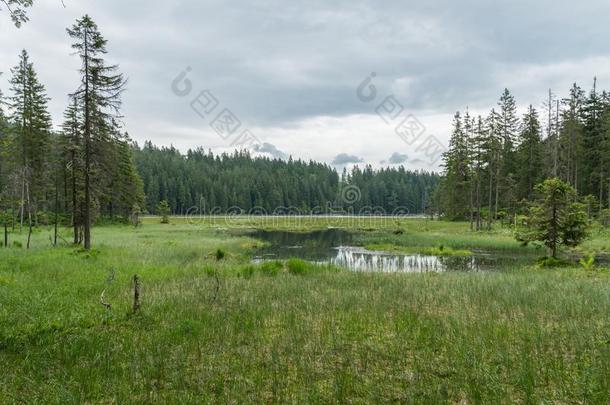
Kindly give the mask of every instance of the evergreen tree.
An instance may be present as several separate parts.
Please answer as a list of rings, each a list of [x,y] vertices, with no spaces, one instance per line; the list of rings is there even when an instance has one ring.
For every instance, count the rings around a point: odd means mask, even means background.
[[[519,181],[517,195],[519,199],[531,200],[534,187],[542,179],[544,172],[544,151],[541,137],[539,120],[537,112],[531,104],[528,110],[524,116],[522,122],[522,128],[519,137],[519,145],[516,152],[516,176]]]
[[[516,169],[515,162],[515,147],[519,130],[519,121],[517,115],[517,109],[515,100],[507,88],[505,89],[498,103],[499,108],[498,125],[498,130],[501,140],[501,148],[500,157],[497,175],[497,182],[498,198],[497,203],[502,205],[510,211],[514,208],[513,205],[515,198],[513,193],[515,180],[514,178]]]
[[[84,187],[84,179],[82,175],[84,166],[82,156],[82,129],[80,125],[81,117],[79,116],[78,99],[73,97],[72,102],[67,108],[64,113],[64,123],[62,127],[62,135],[59,140],[62,144],[64,165],[64,176],[65,204],[69,209],[71,213],[71,223],[73,230],[73,243],[78,245],[81,241],[83,218],[84,195],[82,191]]]
[[[576,195],[575,190],[568,184],[556,178],[546,180],[536,186],[537,198],[530,209],[526,224],[526,229],[517,234],[517,239],[526,244],[533,241],[543,242],[549,249],[553,258],[556,258],[560,246],[577,246],[587,237],[587,217],[583,205],[574,202]]]
[[[164,224],[169,224],[169,216],[171,213],[171,209],[167,200],[162,200],[159,204],[157,208],[157,212],[161,217],[161,223]]]
[[[30,225],[35,218],[38,208],[38,204],[45,204],[48,187],[48,170],[47,152],[50,146],[51,119],[47,109],[47,98],[44,86],[39,82],[27,52],[23,49],[18,65],[11,70],[13,76],[10,80],[12,95],[10,99],[10,106],[13,137],[10,155],[13,162],[13,178],[18,182],[20,207],[19,222],[23,227],[24,218],[27,214]]]
[[[113,118],[118,114],[121,102],[120,97],[125,85],[125,80],[121,74],[116,73],[118,68],[116,65],[107,65],[103,57],[107,53],[106,48],[107,41],[103,37],[99,31],[97,25],[88,15],[80,19],[67,31],[70,37],[75,41],[72,46],[81,60],[81,84],[73,96],[78,100],[77,104],[82,110],[82,127],[84,166],[84,196],[83,223],[84,249],[91,249],[91,231],[93,204],[95,197],[95,186],[92,182],[96,174],[102,174],[99,170],[108,151],[107,144],[112,135]]]
[[[473,132],[469,143],[472,177],[472,182],[473,192],[471,190],[473,202],[473,209],[476,213],[475,218],[475,229],[478,231],[482,229],[482,216],[483,188],[484,168],[486,155],[485,154],[485,143],[486,141],[483,120],[481,116],[478,116],[474,125]]]
[[[557,175],[572,185],[578,193],[581,187],[581,166],[583,159],[583,135],[584,127],[582,117],[582,110],[585,98],[585,93],[581,88],[574,84],[570,90],[570,96],[562,101],[564,108],[561,114],[561,124],[558,142],[561,147],[559,150],[558,163],[559,168]]]
[[[8,211],[11,205],[8,180],[9,174],[8,176],[9,144],[10,140],[8,131],[9,129],[7,120],[4,111],[4,99],[2,91],[0,89],[0,217],[3,230],[2,246],[8,247],[8,235],[9,215]]]
[[[183,155],[174,148],[158,148],[147,141],[142,148],[133,145],[136,167],[142,178],[146,197],[145,210],[154,213],[160,201],[167,200],[172,212],[178,214],[195,209],[201,213],[209,213],[212,208],[223,214],[229,207],[238,206],[245,212],[270,213],[286,210],[290,207],[306,214],[315,209],[318,213],[327,212],[329,207],[348,209],[355,213],[377,207],[388,214],[397,209],[414,213],[423,213],[429,196],[438,183],[438,175],[421,171],[408,171],[401,167],[374,171],[369,165],[364,168],[355,167],[341,176],[328,165],[311,161],[270,159],[263,157],[252,157],[245,151],[217,156],[200,148],[188,151]],[[359,188],[359,198],[348,204],[341,200],[341,190],[350,185]]]
[[[500,134],[499,115],[493,108],[485,121],[484,135],[484,139],[482,143],[485,158],[488,188],[488,220],[487,229],[490,230],[493,222],[497,216],[499,203],[499,183],[501,163],[502,143],[502,139]]]
[[[448,150],[443,157],[444,161],[445,175],[443,187],[443,192],[444,212],[449,219],[464,219],[468,210],[469,204],[469,162],[468,139],[463,127],[463,122],[459,112],[454,115],[453,129],[449,144]]]
[[[604,195],[606,182],[608,176],[607,159],[606,152],[603,147],[605,144],[605,132],[603,128],[603,119],[604,107],[602,98],[597,90],[597,82],[594,78],[594,86],[584,104],[582,112],[584,125],[583,138],[583,159],[582,166],[583,176],[585,180],[582,189],[583,194],[592,194],[597,196],[600,202],[600,209],[603,208]]]

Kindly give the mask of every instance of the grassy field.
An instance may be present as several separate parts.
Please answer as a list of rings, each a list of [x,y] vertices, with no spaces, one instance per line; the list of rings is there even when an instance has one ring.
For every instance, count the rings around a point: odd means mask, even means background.
[[[329,403],[352,402],[469,403],[609,403],[610,397],[610,273],[607,269],[585,270],[576,266],[551,270],[522,266],[491,273],[396,274],[356,273],[294,260],[253,265],[249,259],[261,242],[237,234],[237,230],[251,228],[309,230],[333,226],[361,232],[359,243],[393,245],[397,249],[442,247],[457,250],[488,249],[535,255],[544,253],[534,248],[519,248],[508,229],[479,234],[469,232],[467,224],[408,219],[397,222],[385,219],[311,219],[217,218],[194,221],[172,218],[172,225],[158,225],[158,219],[148,217],[142,227],[110,226],[94,228],[94,251],[84,252],[69,246],[50,248],[49,230],[36,231],[30,251],[14,247],[0,251],[0,402],[102,403],[125,402],[237,403],[250,402]],[[610,236],[598,230],[580,252],[610,250]],[[132,276],[138,273],[142,284],[140,312],[132,312]],[[16,235],[11,240],[25,240],[25,235]],[[110,310],[101,304],[101,293]]]

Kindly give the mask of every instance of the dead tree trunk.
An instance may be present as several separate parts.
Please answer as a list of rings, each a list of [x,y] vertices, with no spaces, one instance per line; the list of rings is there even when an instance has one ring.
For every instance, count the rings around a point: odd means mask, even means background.
[[[138,275],[137,274],[133,276],[133,286],[134,290],[133,303],[133,312],[136,313],[139,311],[141,305],[140,302],[140,287],[141,289],[140,279]]]

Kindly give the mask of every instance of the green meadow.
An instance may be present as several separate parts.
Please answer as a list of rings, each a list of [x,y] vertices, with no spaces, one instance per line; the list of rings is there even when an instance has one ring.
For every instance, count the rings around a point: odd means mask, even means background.
[[[358,402],[445,403],[609,403],[610,395],[610,271],[601,263],[586,269],[578,264],[558,268],[536,267],[534,259],[545,254],[543,248],[518,246],[509,228],[480,233],[470,232],[467,224],[414,219],[354,218],[214,218],[171,218],[170,225],[159,224],[158,218],[145,218],[142,227],[110,225],[93,229],[94,250],[88,252],[69,246],[69,230],[62,228],[59,246],[51,247],[52,229],[35,230],[30,250],[23,248],[27,234],[11,233],[9,248],[0,248],[0,403],[329,403]],[[472,251],[502,252],[527,258],[525,263],[490,272],[396,273],[367,273],[313,264],[298,259],[252,263],[251,258],[264,243],[243,234],[248,229],[276,229],[303,232],[331,227],[353,231],[357,244],[391,251],[462,255]],[[568,257],[578,257],[610,250],[608,230],[595,229],[592,238]],[[133,312],[134,274],[140,279],[140,309]]]

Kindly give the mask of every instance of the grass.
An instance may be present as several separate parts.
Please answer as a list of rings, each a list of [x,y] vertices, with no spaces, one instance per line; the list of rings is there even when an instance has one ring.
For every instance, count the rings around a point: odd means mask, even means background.
[[[387,243],[385,244],[373,244],[365,245],[366,249],[374,251],[382,251],[392,253],[419,254],[425,255],[448,256],[469,256],[473,254],[472,251],[465,249],[454,249],[450,247],[445,247],[442,245],[429,247],[419,246],[403,246]]]
[[[50,248],[47,230],[35,232],[32,249],[0,249],[0,402],[82,403],[249,402],[333,403],[346,402],[470,403],[608,403],[610,387],[610,273],[603,269],[512,267],[494,273],[393,274],[352,273],[296,260],[249,263],[259,241],[229,235],[228,230],[252,227],[250,222],[221,227],[208,223],[189,225],[172,218],[170,225],[160,225],[149,219],[141,229],[113,226],[94,228],[94,252],[85,252],[69,247]],[[519,249],[501,230],[487,235],[470,235],[465,224],[426,223],[422,220],[404,220],[402,234],[395,234],[396,224],[381,224],[368,230],[347,224],[346,229],[361,229],[368,240],[387,239],[394,246],[407,246],[413,240],[421,247],[455,249],[490,248]],[[135,273],[142,279],[141,311],[133,314],[131,279]],[[321,223],[296,227],[301,231],[328,226]],[[588,241],[591,246],[604,246],[605,240]],[[111,310],[100,304],[101,291]],[[11,235],[14,241],[25,236]]]

